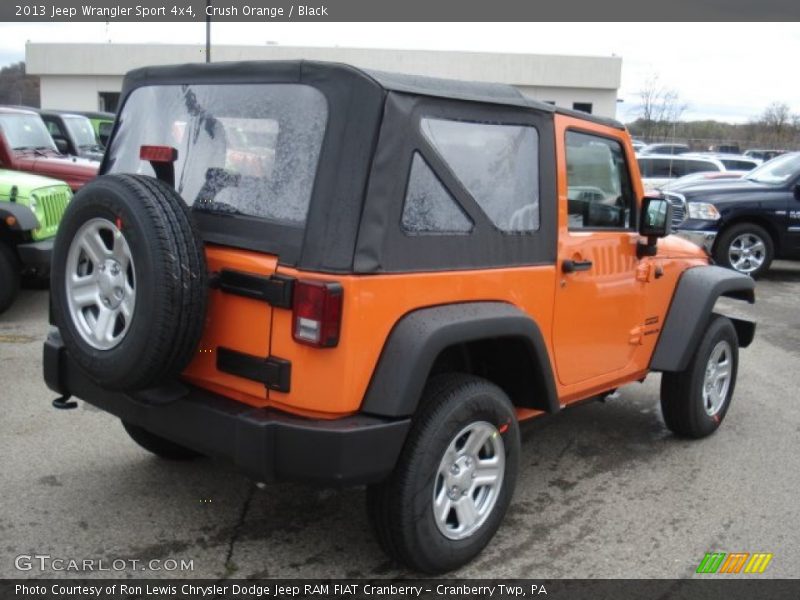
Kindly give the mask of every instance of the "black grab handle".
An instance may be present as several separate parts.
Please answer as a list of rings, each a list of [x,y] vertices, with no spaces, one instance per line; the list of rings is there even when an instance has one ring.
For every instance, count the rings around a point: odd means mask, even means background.
[[[591,260],[579,261],[567,260],[562,261],[562,271],[565,273],[570,273],[578,271],[584,271],[588,270],[593,266],[593,262]]]

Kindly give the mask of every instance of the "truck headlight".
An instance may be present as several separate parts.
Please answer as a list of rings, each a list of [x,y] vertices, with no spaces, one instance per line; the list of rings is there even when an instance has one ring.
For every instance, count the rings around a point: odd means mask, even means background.
[[[716,207],[713,204],[701,202],[688,202],[688,216],[693,219],[708,220],[717,220],[720,218],[720,214]]]

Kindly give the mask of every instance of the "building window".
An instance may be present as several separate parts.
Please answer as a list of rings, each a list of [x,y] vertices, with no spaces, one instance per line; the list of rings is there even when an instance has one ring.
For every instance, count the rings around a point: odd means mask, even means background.
[[[120,97],[120,92],[98,92],[98,106],[100,111],[116,113]]]
[[[573,106],[573,110],[584,112],[592,115],[592,110],[593,106],[592,103],[580,102],[574,102],[572,106]]]

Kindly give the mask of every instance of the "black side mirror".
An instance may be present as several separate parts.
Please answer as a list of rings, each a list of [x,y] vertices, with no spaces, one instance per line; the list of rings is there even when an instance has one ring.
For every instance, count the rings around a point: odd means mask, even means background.
[[[53,139],[55,143],[57,149],[59,153],[64,154],[69,154],[69,144],[67,140],[63,138],[59,137],[54,137]]]
[[[644,256],[654,256],[656,252],[657,239],[669,235],[672,228],[672,204],[664,198],[658,197],[645,197],[642,203],[639,226],[639,234],[648,239],[645,243],[640,242],[637,248],[637,254],[640,258]]]
[[[794,196],[799,202],[800,200],[800,183],[796,183],[794,187]]]

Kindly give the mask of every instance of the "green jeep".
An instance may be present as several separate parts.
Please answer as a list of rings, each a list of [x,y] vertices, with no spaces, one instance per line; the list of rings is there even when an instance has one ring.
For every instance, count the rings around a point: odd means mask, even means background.
[[[30,275],[40,279],[48,276],[53,242],[61,218],[72,196],[69,186],[61,181],[25,172],[0,170],[0,313],[6,310],[12,303],[18,291],[21,275]]]

